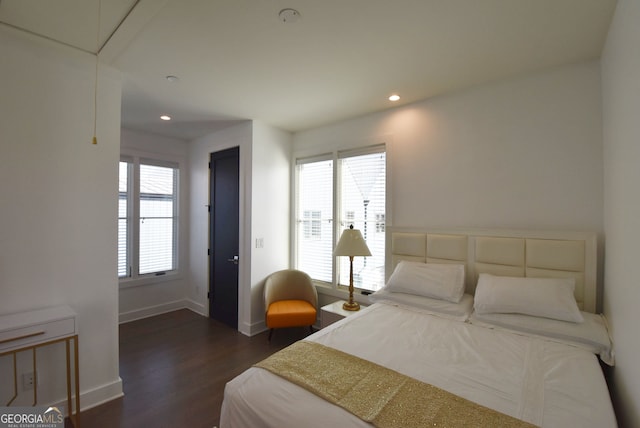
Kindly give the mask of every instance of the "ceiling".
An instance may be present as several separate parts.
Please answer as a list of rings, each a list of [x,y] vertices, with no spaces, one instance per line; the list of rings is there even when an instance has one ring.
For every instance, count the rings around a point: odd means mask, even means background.
[[[45,37],[88,52],[99,52],[99,60],[123,72],[122,124],[126,127],[190,140],[242,120],[257,120],[288,131],[295,132],[421,100],[484,83],[560,65],[599,58],[615,7],[614,0],[111,0],[0,0],[0,24]],[[299,20],[282,22],[278,13],[287,7],[299,11]],[[388,95],[399,93],[401,101],[389,102]],[[165,113],[173,118],[167,123],[158,118]],[[165,78],[170,75],[180,78],[173,83]]]

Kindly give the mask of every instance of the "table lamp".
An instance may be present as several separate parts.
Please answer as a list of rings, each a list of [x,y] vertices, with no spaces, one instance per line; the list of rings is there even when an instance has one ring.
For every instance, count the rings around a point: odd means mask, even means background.
[[[360,305],[354,301],[353,296],[354,287],[353,284],[353,260],[354,256],[371,256],[371,253],[360,231],[360,230],[355,229],[354,229],[352,224],[349,229],[345,229],[342,234],[334,251],[334,256],[348,256],[350,261],[349,288],[349,300],[343,304],[343,309],[351,311],[356,311],[360,309]]]

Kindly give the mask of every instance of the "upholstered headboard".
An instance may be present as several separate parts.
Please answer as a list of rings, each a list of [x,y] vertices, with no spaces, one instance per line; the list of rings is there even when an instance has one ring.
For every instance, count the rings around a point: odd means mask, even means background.
[[[576,282],[575,297],[579,307],[584,311],[595,312],[597,304],[597,237],[595,233],[585,232],[495,230],[445,230],[423,231],[412,229],[388,228],[387,239],[386,277],[388,278],[399,261],[404,260],[432,263],[456,263],[465,265],[467,293],[473,294],[479,273],[490,273],[495,275],[525,277],[574,277]]]

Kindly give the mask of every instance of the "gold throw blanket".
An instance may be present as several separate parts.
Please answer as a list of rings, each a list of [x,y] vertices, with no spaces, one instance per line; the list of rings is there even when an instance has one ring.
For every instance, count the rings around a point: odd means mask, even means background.
[[[284,378],[306,389],[324,399],[345,409],[361,419],[380,428],[400,427],[404,428],[419,427],[508,427],[533,427],[533,425],[475,403],[428,384],[419,381],[384,367],[337,350],[314,342],[299,341],[255,365]]]

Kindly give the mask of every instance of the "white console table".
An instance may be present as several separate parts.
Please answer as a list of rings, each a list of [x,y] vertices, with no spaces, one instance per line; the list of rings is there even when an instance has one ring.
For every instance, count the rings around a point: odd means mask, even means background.
[[[78,355],[78,338],[76,320],[76,315],[67,305],[0,316],[0,357],[13,356],[13,377],[14,395],[5,406],[9,406],[18,396],[17,379],[17,354],[21,352],[32,352],[33,372],[36,375],[36,349],[56,343],[64,342],[66,347],[66,378],[68,415],[75,428],[79,428],[80,401]],[[37,405],[37,382],[34,382],[33,395],[33,406]],[[75,417],[73,410],[72,393],[72,376],[75,390]],[[71,358],[71,342],[73,342],[73,358]],[[74,363],[73,377],[72,375],[71,363],[72,359]]]

